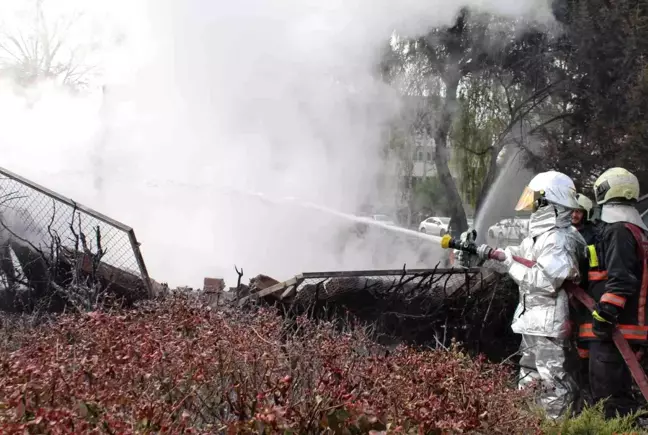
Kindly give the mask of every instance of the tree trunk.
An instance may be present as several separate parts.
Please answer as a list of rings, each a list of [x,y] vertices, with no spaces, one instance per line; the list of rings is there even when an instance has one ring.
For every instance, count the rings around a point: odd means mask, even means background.
[[[456,98],[459,81],[459,75],[445,80],[446,92],[440,121],[434,135],[435,141],[434,160],[439,180],[445,192],[449,212],[450,216],[453,236],[457,236],[468,229],[467,219],[461,198],[456,183],[451,174],[448,163],[448,137],[452,124],[452,112],[457,104]]]

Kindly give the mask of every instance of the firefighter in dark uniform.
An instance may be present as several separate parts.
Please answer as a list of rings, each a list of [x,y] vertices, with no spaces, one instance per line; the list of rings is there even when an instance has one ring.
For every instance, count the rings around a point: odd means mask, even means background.
[[[611,168],[603,173],[594,183],[594,191],[597,208],[595,213],[596,227],[594,242],[588,246],[589,266],[587,291],[596,301],[595,309],[579,327],[579,341],[589,344],[589,381],[593,401],[597,402],[607,398],[604,409],[607,418],[633,413],[639,407],[632,393],[633,380],[624,360],[610,338],[616,326],[636,351],[648,342],[648,318],[646,312],[646,300],[648,292],[648,268],[646,262],[648,251],[648,231],[634,205],[639,197],[639,183],[635,176],[623,168]]]
[[[580,208],[573,211],[572,214],[572,224],[581,234],[587,243],[588,245],[593,243],[595,232],[594,225],[591,220],[591,215],[593,207],[593,202],[586,196],[582,194],[577,194],[577,200]]]
[[[578,412],[587,403],[591,401],[591,397],[589,393],[589,341],[578,339],[578,325],[585,323],[591,322],[591,317],[586,307],[579,303],[570,304],[570,317],[572,325],[578,358],[574,358],[574,377],[579,387],[579,392],[578,396],[575,400],[575,408]],[[572,211],[572,225],[578,230],[585,240],[589,248],[593,250],[596,236],[596,226],[592,219],[593,202],[586,196],[578,193],[577,198],[579,208]],[[584,262],[581,266],[581,287],[587,289],[588,284],[587,279],[589,267],[586,257]]]

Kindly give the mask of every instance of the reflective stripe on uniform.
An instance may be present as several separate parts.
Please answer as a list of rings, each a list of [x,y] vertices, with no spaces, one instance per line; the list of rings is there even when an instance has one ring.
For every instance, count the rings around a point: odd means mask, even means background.
[[[586,338],[594,338],[596,337],[593,332],[592,329],[592,325],[591,323],[587,323],[579,326],[579,337]]]
[[[589,264],[590,268],[594,268],[599,266],[599,263],[595,247],[595,245],[589,245],[587,246],[589,253]]]
[[[620,327],[619,329],[621,333],[626,339],[631,340],[646,340],[648,337],[648,330],[646,330],[645,327],[627,325],[626,327]],[[635,329],[637,328],[643,328],[645,329]]]
[[[626,325],[619,324],[617,327],[625,339],[630,340],[648,340],[648,327],[644,326],[634,325]],[[592,327],[592,323],[587,323],[579,326],[579,337],[584,338],[597,338],[593,332]]]
[[[600,300],[600,302],[607,303],[615,306],[620,308],[624,308],[626,302],[626,298],[615,294],[611,293],[608,292],[603,294]]]
[[[598,281],[607,280],[608,276],[608,275],[607,271],[589,271],[588,274],[588,280],[591,281]]]

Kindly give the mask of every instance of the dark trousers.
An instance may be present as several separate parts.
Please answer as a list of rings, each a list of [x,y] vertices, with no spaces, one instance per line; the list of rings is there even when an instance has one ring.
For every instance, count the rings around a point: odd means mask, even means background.
[[[592,341],[589,345],[589,381],[594,403],[607,398],[604,408],[606,418],[616,417],[617,413],[622,416],[634,413],[639,408],[632,392],[633,381],[630,373],[623,358],[612,341]]]

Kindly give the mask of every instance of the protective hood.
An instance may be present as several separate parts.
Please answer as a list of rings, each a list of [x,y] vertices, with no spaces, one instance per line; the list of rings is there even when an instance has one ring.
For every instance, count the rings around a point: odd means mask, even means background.
[[[563,228],[571,226],[571,210],[561,206],[552,204],[550,204],[540,208],[531,215],[529,225],[529,236],[534,238],[548,231],[553,228]]]
[[[608,223],[624,222],[633,224],[648,232],[648,229],[642,219],[637,209],[630,205],[610,203],[611,204],[603,204],[601,211],[601,221]]]

